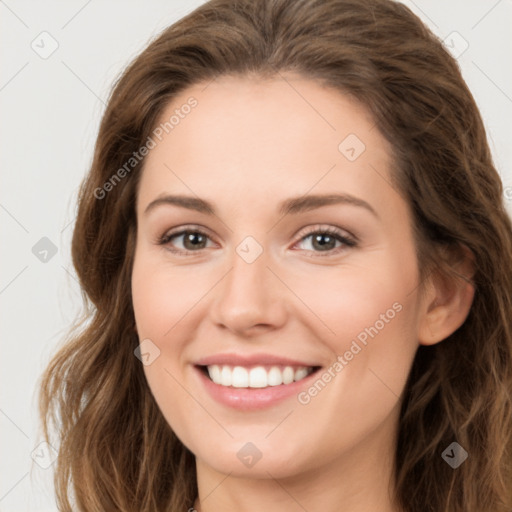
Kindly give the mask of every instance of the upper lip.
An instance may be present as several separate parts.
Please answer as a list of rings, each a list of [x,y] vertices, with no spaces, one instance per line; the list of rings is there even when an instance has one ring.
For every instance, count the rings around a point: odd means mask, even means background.
[[[320,366],[319,365],[271,354],[262,353],[258,354],[241,354],[225,353],[200,358],[195,364],[198,366],[225,365],[236,366],[248,366],[263,365],[267,366],[274,365],[279,366],[310,367]]]

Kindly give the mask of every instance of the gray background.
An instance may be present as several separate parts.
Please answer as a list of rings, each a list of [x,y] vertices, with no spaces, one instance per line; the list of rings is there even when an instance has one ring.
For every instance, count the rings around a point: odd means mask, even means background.
[[[42,445],[37,417],[36,396],[38,379],[66,330],[80,309],[81,299],[70,257],[70,242],[74,218],[77,187],[91,163],[95,138],[110,86],[124,67],[158,32],[202,3],[198,1],[152,0],[143,2],[100,0],[58,2],[44,1],[0,0],[0,12],[2,72],[0,78],[2,183],[0,201],[2,265],[0,271],[0,306],[2,310],[0,372],[0,512],[56,511],[52,487],[53,454],[50,447]],[[495,0],[417,0],[404,2],[438,35],[447,41],[457,55],[464,76],[482,112],[496,164],[506,187],[507,208],[512,212],[512,167],[511,163],[512,87],[511,54],[512,0]],[[58,48],[49,56],[45,54],[58,44]]]

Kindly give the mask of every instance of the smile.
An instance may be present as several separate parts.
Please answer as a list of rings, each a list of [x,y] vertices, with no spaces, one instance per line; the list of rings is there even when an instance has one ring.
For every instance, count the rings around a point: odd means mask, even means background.
[[[256,366],[250,368],[242,366],[218,365],[215,364],[204,367],[209,377],[214,383],[224,387],[243,388],[264,388],[290,384],[302,380],[315,371],[315,367],[270,366],[272,367]]]
[[[322,367],[313,359],[308,356],[298,359],[292,359],[283,355],[263,353],[250,354],[220,353],[203,357],[193,362],[194,373],[199,379],[199,384],[214,401],[224,406],[242,411],[256,411],[279,405],[288,399],[293,399],[311,383],[317,373]]]

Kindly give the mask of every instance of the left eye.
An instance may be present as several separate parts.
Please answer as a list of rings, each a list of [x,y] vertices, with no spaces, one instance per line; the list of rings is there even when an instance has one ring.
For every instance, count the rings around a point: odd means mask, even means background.
[[[308,234],[301,239],[301,242],[311,238],[309,245],[313,248],[314,252],[331,252],[335,249],[339,249],[342,246],[354,247],[356,244],[354,240],[342,234],[336,230],[326,229],[322,230],[318,230]],[[336,248],[336,242],[341,243]]]
[[[339,252],[340,246],[353,247],[357,245],[354,239],[333,228],[328,228],[324,229],[317,229],[306,234],[299,240],[298,244],[311,238],[310,244],[311,249],[304,249],[316,252],[327,253],[331,254]],[[158,240],[158,245],[169,245],[168,249],[172,252],[184,255],[191,255],[190,253],[197,252],[206,248],[206,244],[209,239],[208,235],[202,231],[197,229],[190,229],[178,232],[166,234]],[[171,240],[182,238],[183,249],[171,247]],[[337,241],[340,245],[336,247]]]

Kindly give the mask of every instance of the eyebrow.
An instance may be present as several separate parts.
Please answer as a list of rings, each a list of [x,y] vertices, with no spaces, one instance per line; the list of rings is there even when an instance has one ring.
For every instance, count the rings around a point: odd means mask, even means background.
[[[280,203],[278,213],[283,216],[290,214],[296,214],[335,204],[347,204],[363,208],[367,210],[379,219],[379,216],[372,206],[365,201],[349,194],[328,194],[326,195],[308,195],[290,198]],[[149,203],[144,212],[145,215],[158,206],[163,205],[174,205],[209,215],[217,215],[213,206],[210,202],[196,197],[180,195],[168,195],[166,194],[158,197],[150,203]]]

